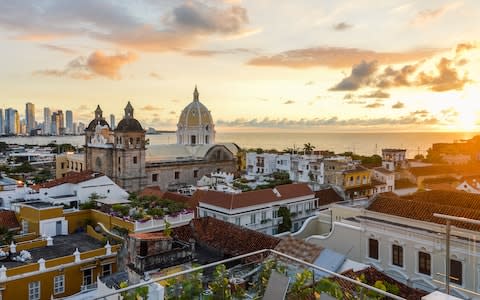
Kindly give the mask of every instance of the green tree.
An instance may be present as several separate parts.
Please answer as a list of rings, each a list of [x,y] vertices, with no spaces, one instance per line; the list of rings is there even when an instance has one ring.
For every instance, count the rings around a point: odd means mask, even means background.
[[[314,146],[309,142],[307,143],[305,143],[303,149],[306,155],[307,154],[311,154],[315,148],[315,146]]]
[[[35,168],[28,162],[26,161],[21,164],[21,165],[14,168],[13,171],[15,173],[29,173],[35,171]]]
[[[313,295],[314,291],[314,289],[313,288],[308,286],[311,282],[313,275],[311,271],[307,269],[306,268],[303,272],[299,273],[296,274],[295,279],[296,279],[292,284],[290,288],[290,298],[297,299],[308,299],[308,297]]]
[[[212,291],[215,299],[223,299],[227,300],[232,299],[232,295],[229,286],[228,273],[225,265],[221,264],[216,266],[215,270],[213,273],[213,279],[210,284],[210,288]]]
[[[166,219],[165,222],[165,228],[163,232],[164,235],[168,237],[171,237],[172,231],[171,225]]]
[[[281,224],[279,224],[278,229],[278,233],[287,232],[285,231],[290,231],[292,226],[291,215],[291,214],[288,208],[284,206],[283,206],[279,208],[278,212],[278,216],[283,218]]]
[[[13,240],[13,232],[8,230],[9,229],[1,225],[0,230],[0,244],[2,245],[6,245],[10,244]]]

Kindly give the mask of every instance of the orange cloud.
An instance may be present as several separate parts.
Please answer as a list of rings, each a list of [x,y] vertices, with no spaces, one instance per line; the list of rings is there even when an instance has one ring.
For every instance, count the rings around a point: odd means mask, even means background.
[[[445,49],[421,49],[404,52],[378,52],[369,50],[354,48],[326,47],[318,47],[316,48],[310,48],[291,50],[287,51],[271,56],[260,56],[252,59],[246,64],[256,66],[269,66],[295,68],[306,68],[322,66],[333,68],[343,68],[350,67],[360,61],[376,61],[382,64],[393,64],[429,58]]]
[[[121,79],[120,70],[124,65],[133,62],[138,58],[136,54],[129,52],[122,54],[122,53],[111,55],[104,54],[102,51],[95,51],[86,58],[81,56],[69,62],[66,67],[62,70],[49,69],[45,70],[39,70],[32,73],[35,75],[39,75],[61,77],[69,77],[75,79],[89,80],[99,76],[117,80]]]

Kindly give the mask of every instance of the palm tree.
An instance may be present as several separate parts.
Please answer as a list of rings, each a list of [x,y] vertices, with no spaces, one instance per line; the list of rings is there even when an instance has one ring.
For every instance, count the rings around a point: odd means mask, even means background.
[[[309,142],[305,144],[304,143],[304,147],[303,149],[306,155],[308,152],[310,155],[315,148],[315,146],[314,146]]]

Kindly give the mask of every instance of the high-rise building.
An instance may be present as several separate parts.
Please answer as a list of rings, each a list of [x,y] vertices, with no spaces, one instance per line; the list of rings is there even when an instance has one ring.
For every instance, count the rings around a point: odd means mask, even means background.
[[[43,130],[43,134],[47,135],[50,134],[51,134],[51,121],[52,115],[51,117],[51,112],[50,108],[46,107],[44,107],[44,117]]]
[[[110,125],[112,130],[114,130],[116,126],[115,122],[115,118],[114,114],[110,114]]]
[[[26,104],[25,112],[26,126],[26,133],[29,134],[31,130],[35,129],[36,126],[35,121],[35,107],[33,103],[29,102],[27,103]]]
[[[20,121],[20,115],[16,109],[14,113],[15,129],[15,134],[19,134],[21,130]]]
[[[0,135],[2,135],[5,133],[4,129],[5,131],[4,117],[3,113],[3,109],[0,109]]]
[[[65,120],[64,115],[62,110],[58,110],[57,112],[58,120],[58,128],[57,135],[61,135],[65,134]]]
[[[73,126],[73,114],[71,110],[67,110],[65,113],[66,125],[66,129],[65,133],[69,134],[73,134],[74,133]]]
[[[50,131],[51,135],[59,135],[60,133],[60,117],[58,113],[59,112],[53,112],[51,116],[51,129]]]
[[[16,125],[16,115],[18,115],[17,111],[15,109],[11,108],[7,108],[5,111],[5,134],[10,135],[16,135],[18,127]]]

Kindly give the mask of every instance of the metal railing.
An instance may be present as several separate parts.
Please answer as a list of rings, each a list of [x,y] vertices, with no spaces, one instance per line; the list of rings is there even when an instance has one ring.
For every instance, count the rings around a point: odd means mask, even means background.
[[[357,288],[357,290],[361,290],[361,294],[364,295],[371,293],[387,297],[388,299],[405,300],[404,298],[394,295],[383,290],[351,278],[320,267],[311,263],[306,262],[302,260],[271,249],[264,249],[222,260],[186,270],[163,276],[154,277],[146,281],[97,296],[91,299],[98,300],[105,300],[113,296],[128,293],[140,288],[155,284],[159,282],[165,282],[171,279],[187,275],[191,275],[204,270],[224,264],[228,264],[234,261],[250,257],[257,257],[261,256],[267,258],[270,254],[274,259],[281,260],[291,261],[302,266],[307,269],[311,269],[316,273],[323,273],[325,277],[331,277],[335,279]],[[371,299],[367,297],[364,299]]]

